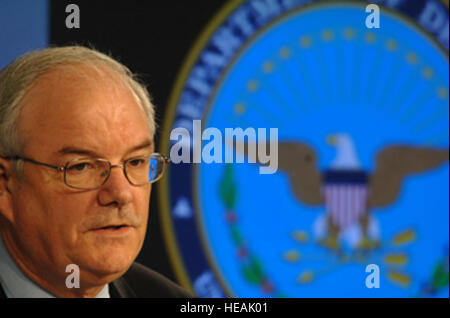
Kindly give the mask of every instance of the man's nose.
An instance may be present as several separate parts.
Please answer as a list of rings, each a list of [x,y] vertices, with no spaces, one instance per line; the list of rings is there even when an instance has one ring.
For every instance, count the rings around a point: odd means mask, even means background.
[[[109,205],[114,204],[120,207],[132,201],[132,193],[131,188],[133,187],[127,179],[121,166],[113,166],[110,172],[110,174],[106,182],[101,186],[99,193],[99,200],[101,205]]]

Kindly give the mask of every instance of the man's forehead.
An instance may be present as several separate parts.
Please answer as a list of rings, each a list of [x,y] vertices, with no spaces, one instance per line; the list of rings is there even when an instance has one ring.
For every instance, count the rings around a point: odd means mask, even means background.
[[[61,110],[62,114],[80,110],[80,108],[83,112],[94,111],[101,106],[108,112],[112,112],[119,106],[124,106],[133,110],[139,107],[145,115],[145,113],[138,99],[124,80],[120,78],[118,74],[104,66],[71,64],[56,67],[36,79],[34,84],[24,97],[22,113],[25,113],[37,108],[42,108],[35,110],[39,113],[46,112],[54,112]]]
[[[39,78],[24,100],[20,123],[23,129],[30,135],[41,132],[43,136],[55,139],[78,137],[104,141],[114,129],[119,130],[115,137],[117,139],[133,139],[128,142],[146,139],[150,139],[148,122],[144,111],[129,88],[124,84],[112,77],[104,76],[95,70],[88,69],[76,70],[69,67],[55,69]],[[63,136],[57,136],[60,132]]]
[[[131,88],[127,85],[125,80],[116,72],[104,66],[98,65],[72,64],[56,66],[38,77],[27,94],[37,98],[56,96],[60,98],[67,97],[71,97],[70,94],[85,95],[102,92],[110,94],[121,90],[129,92],[132,96]],[[40,96],[40,92],[45,93]],[[48,95],[49,92],[53,94]]]

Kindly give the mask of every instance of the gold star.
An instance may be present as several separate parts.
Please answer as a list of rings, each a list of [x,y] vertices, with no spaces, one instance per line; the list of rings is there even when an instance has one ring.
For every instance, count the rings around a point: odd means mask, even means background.
[[[398,46],[397,42],[393,39],[389,39],[386,43],[386,47],[389,51],[393,51],[397,49],[398,47]]]
[[[314,273],[312,271],[308,270],[305,270],[298,276],[297,280],[298,282],[303,284],[310,283],[314,278]]]
[[[300,39],[300,45],[304,48],[308,48],[310,47],[312,42],[310,37],[308,36],[302,36]]]
[[[322,39],[326,42],[330,42],[334,37],[334,33],[332,31],[328,30],[324,30],[321,35]]]
[[[346,28],[344,31],[344,37],[348,40],[352,40],[355,36],[355,31],[351,28]]]
[[[234,112],[238,115],[242,115],[245,111],[246,110],[245,105],[241,103],[237,103],[234,108]]]
[[[370,32],[366,34],[365,37],[365,41],[370,44],[372,44],[375,40],[375,34],[371,32]]]
[[[300,257],[299,253],[297,251],[293,250],[292,250],[285,253],[283,259],[284,257],[284,260],[289,262],[294,263],[298,261]]]
[[[417,55],[413,52],[411,52],[407,54],[406,58],[408,62],[408,63],[413,64],[417,64],[418,60],[418,59]]]
[[[438,95],[440,99],[444,99],[448,97],[448,89],[445,87],[439,87],[437,91],[438,93]]]
[[[271,73],[274,69],[274,64],[272,62],[268,61],[265,61],[263,65],[263,69],[265,73]]]
[[[254,92],[258,89],[258,82],[254,80],[250,80],[247,84],[247,88],[249,90],[247,91]]]
[[[288,59],[290,57],[291,53],[291,51],[286,47],[282,47],[279,53],[280,57],[283,59]]]
[[[429,67],[425,67],[422,71],[422,75],[427,79],[431,79],[432,78],[434,74],[433,70]]]
[[[292,234],[294,239],[301,243],[306,243],[308,240],[308,236],[306,232],[304,231],[296,231]]]

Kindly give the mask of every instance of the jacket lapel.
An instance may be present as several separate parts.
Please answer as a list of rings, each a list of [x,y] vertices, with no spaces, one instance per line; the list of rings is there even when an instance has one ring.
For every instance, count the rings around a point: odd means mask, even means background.
[[[0,286],[0,299],[7,298],[5,293],[1,285]]]
[[[136,294],[134,292],[123,277],[121,277],[109,284],[109,290],[111,298],[137,298]]]

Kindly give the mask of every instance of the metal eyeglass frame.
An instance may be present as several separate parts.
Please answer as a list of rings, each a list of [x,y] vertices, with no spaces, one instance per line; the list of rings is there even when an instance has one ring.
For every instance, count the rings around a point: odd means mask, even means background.
[[[151,153],[151,154],[133,157],[126,160],[122,163],[114,165],[112,165],[110,161],[102,158],[77,158],[69,161],[63,166],[59,166],[41,162],[24,156],[16,156],[4,157],[5,159],[12,160],[21,160],[27,162],[52,168],[64,173],[64,184],[69,187],[74,189],[83,190],[92,190],[97,189],[104,185],[108,179],[112,168],[118,167],[122,168],[124,174],[127,180],[133,185],[139,186],[147,184],[152,184],[159,180],[164,174],[166,166],[171,161],[170,158],[166,157],[159,153]],[[104,162],[108,163],[109,168],[105,177],[104,181],[99,185],[93,188],[82,188],[73,186],[67,183],[66,176],[66,172],[69,165],[74,162],[80,160],[95,160]],[[156,178],[154,180],[143,183],[135,183],[131,181],[129,177],[125,168],[128,162],[135,160],[139,158],[157,156],[162,158],[163,166],[161,174]]]

